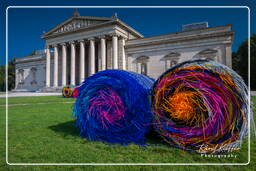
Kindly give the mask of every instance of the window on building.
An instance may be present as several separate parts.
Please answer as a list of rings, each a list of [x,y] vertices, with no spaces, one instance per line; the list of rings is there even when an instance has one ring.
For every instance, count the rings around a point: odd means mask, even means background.
[[[165,62],[165,70],[167,70],[177,64],[179,59],[180,53],[172,52],[164,56],[161,60]]]
[[[141,74],[147,75],[147,63],[141,63]]]
[[[36,79],[36,71],[37,71],[36,67],[32,67],[31,70],[32,78],[31,85],[33,85],[37,84]]]
[[[135,62],[137,65],[137,72],[141,74],[147,75],[148,73],[148,68],[147,64],[148,66],[149,57],[147,56],[141,56],[137,58],[136,58]]]
[[[24,70],[23,69],[19,69],[18,72],[18,82],[19,84],[23,84],[24,82]]]
[[[170,67],[172,67],[177,64],[177,61],[175,60],[171,60],[170,63]]]
[[[165,59],[165,70],[167,70],[172,67],[178,63],[177,60],[179,59]]]
[[[214,49],[207,49],[200,51],[195,57],[195,58],[204,59],[215,61],[217,61],[217,55],[218,51]]]

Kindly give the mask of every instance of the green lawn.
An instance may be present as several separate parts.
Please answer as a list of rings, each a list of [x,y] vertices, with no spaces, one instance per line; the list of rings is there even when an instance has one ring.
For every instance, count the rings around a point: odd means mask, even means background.
[[[230,163],[241,162],[245,163],[248,161],[247,154],[247,141],[245,140],[241,150],[236,152],[231,152],[238,158],[206,158],[197,153],[184,151],[180,149],[170,147],[155,136],[148,136],[147,142],[147,146],[143,147],[133,144],[126,146],[122,146],[117,144],[113,145],[106,143],[89,141],[79,136],[78,131],[74,126],[74,119],[72,116],[72,103],[74,99],[68,98],[64,98],[57,96],[52,96],[48,97],[17,97],[8,99],[10,105],[8,109],[8,142],[9,163],[115,163],[200,163],[216,163]],[[75,170],[92,169],[106,170],[107,169],[126,169],[131,170],[138,169],[142,170],[147,169],[158,169],[156,170],[174,169],[175,166],[66,166],[7,166],[5,162],[5,141],[0,142],[0,149],[1,159],[0,170],[9,170],[21,169],[25,170],[42,169],[64,170],[62,168]],[[251,163],[247,166],[200,166],[200,168],[211,170],[215,169],[224,170],[232,170],[251,169],[255,167],[256,153],[256,141],[254,136],[251,142]],[[1,121],[5,121],[5,99],[0,97],[0,103]],[[198,170],[199,166],[176,166],[182,170]],[[5,139],[5,129],[1,129],[0,136],[1,140]],[[5,123],[1,122],[1,128],[5,128]],[[255,104],[256,102],[256,97],[252,97]],[[29,104],[27,105],[17,105],[19,104]],[[255,113],[256,106],[253,108]]]
[[[31,104],[38,103],[50,103],[59,102],[57,103],[62,102],[72,102],[75,100],[71,98],[64,98],[61,96],[44,96],[38,97],[34,96],[36,97],[9,97],[8,100],[8,104],[27,104],[27,103]],[[0,98],[0,105],[5,105],[6,103],[6,98]]]

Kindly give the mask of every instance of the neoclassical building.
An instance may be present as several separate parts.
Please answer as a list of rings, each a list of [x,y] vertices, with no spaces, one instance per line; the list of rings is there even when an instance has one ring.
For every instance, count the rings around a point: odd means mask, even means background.
[[[46,32],[41,36],[45,41],[45,50],[39,50],[28,56],[22,57],[16,59],[16,91],[56,91],[67,85],[77,85],[89,76],[99,71],[107,69],[120,69],[132,71],[147,75],[151,77],[156,78],[169,68],[179,62],[193,58],[205,58],[219,62],[231,67],[232,63],[231,54],[231,47],[234,35],[234,31],[232,31],[231,25],[224,25],[213,27],[209,27],[207,22],[183,25],[180,32],[158,35],[149,37],[145,37],[130,26],[119,19],[115,13],[112,17],[102,17],[80,16],[77,10],[74,10],[73,16]]]

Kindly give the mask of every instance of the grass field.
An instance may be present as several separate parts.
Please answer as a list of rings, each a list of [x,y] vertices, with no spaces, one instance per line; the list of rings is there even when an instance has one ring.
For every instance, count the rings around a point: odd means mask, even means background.
[[[204,157],[193,152],[189,152],[179,149],[170,147],[157,136],[148,136],[146,146],[142,147],[134,144],[123,146],[117,144],[111,145],[107,143],[89,141],[79,136],[78,130],[74,126],[74,119],[72,116],[72,105],[75,99],[69,99],[55,96],[49,97],[21,97],[9,98],[8,116],[8,149],[9,163],[207,163],[237,163],[235,162],[244,163],[248,162],[247,151],[248,145],[245,139],[241,150],[231,153],[238,156],[231,158],[214,158]],[[88,169],[107,170],[135,170],[133,169],[144,170],[150,169],[157,170],[175,169],[186,170],[198,170],[199,166],[9,166],[5,162],[5,141],[0,141],[0,145],[1,161],[0,170],[35,170],[33,169],[42,170],[50,169],[57,170],[83,170]],[[247,166],[200,166],[202,170],[246,170],[244,169],[253,170],[256,166],[255,162],[256,158],[256,141],[254,136],[251,141],[251,163]],[[0,97],[1,125],[1,129],[0,136],[1,140],[5,140],[5,110],[5,99]],[[256,97],[252,97],[255,104],[256,102]],[[254,113],[256,108],[254,105]]]

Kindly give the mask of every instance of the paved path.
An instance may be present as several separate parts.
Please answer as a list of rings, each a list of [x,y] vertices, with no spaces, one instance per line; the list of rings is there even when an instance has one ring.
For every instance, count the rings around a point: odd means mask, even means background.
[[[35,105],[40,105],[55,104],[64,104],[75,103],[73,102],[52,102],[54,103],[50,102],[52,103],[34,103],[20,104],[8,104],[8,107],[13,106],[20,106]],[[6,104],[1,104],[0,106],[6,106]]]
[[[18,97],[33,96],[50,96],[63,95],[60,93],[51,93],[53,92],[49,93],[45,93],[31,92],[9,92],[8,95],[8,97]],[[256,91],[251,91],[251,96],[256,96]],[[0,94],[0,98],[5,98],[6,96],[6,94]]]
[[[8,97],[17,97],[32,96],[52,96],[61,95],[61,93],[46,93],[30,92],[8,92]],[[1,97],[4,98],[6,97],[6,94],[0,94],[0,99]]]
[[[256,96],[256,91],[251,91],[251,96]]]

